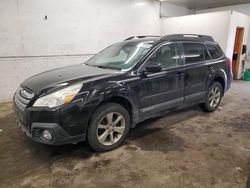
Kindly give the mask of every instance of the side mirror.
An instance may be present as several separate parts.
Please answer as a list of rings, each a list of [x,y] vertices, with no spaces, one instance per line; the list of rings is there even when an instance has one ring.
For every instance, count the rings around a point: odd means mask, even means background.
[[[147,65],[146,66],[145,68],[147,72],[154,73],[161,72],[162,70],[162,68],[160,64],[156,62],[151,62]]]

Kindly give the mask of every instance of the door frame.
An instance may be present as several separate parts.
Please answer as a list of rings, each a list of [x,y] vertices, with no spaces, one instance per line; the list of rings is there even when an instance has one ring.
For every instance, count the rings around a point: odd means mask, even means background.
[[[234,44],[233,52],[232,63],[232,67],[233,77],[236,81],[238,79],[239,69],[241,62],[240,63],[242,54],[243,41],[244,33],[245,28],[243,27],[237,27],[236,30]],[[235,61],[234,59],[235,59],[234,57],[237,53],[237,57]]]

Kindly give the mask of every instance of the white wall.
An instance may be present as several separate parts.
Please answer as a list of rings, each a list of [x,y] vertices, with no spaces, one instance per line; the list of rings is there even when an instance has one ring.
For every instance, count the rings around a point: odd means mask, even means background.
[[[0,36],[4,39],[0,44],[0,56],[18,56],[16,55],[34,56],[62,54],[92,54],[97,52],[108,44],[121,40],[131,35],[160,34],[159,3],[151,0],[131,0],[129,1],[119,0],[33,0],[0,0],[0,17],[1,29]],[[45,15],[49,16],[47,20],[43,19]],[[15,44],[14,48],[11,46]]]
[[[198,10],[197,9],[196,14],[206,13],[219,11],[223,11],[230,10],[242,13],[250,16],[250,3],[246,4],[242,4],[229,6],[227,6],[215,8],[206,9],[202,10]]]
[[[211,35],[220,45],[224,52],[228,51],[227,50],[227,37],[229,32],[230,16],[231,12],[227,11],[228,12],[220,12],[203,14],[178,17],[171,18],[167,18],[163,20],[163,35],[172,34],[186,33],[189,34],[191,33],[196,34],[200,34]]]
[[[161,2],[161,17],[173,17],[182,16],[186,15],[195,14],[195,11],[193,10],[188,9],[188,8],[172,4],[165,2]]]
[[[0,0],[0,67],[0,102],[11,100],[15,90],[24,79],[30,76],[49,69],[61,66],[80,63],[110,44],[124,39],[130,36],[139,35],[161,35],[160,3],[153,0],[54,0]],[[44,19],[46,14],[48,19]]]

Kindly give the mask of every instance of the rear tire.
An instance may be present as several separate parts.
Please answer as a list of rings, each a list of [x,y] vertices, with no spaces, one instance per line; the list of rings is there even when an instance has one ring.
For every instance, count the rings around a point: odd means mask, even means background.
[[[222,98],[222,87],[220,83],[218,82],[214,82],[210,87],[206,95],[205,99],[205,103],[200,104],[200,107],[206,112],[212,112],[216,110],[219,106]]]
[[[100,152],[106,152],[114,149],[120,146],[122,142],[123,142],[129,131],[130,127],[130,116],[127,110],[122,106],[116,103],[106,103],[97,108],[97,109],[94,113],[91,119],[87,134],[89,144],[95,151]]]

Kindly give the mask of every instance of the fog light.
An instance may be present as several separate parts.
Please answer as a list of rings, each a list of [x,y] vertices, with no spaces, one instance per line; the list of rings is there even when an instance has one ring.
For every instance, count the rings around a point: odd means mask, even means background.
[[[43,138],[44,138],[49,141],[52,140],[52,136],[50,132],[51,131],[44,129],[46,130],[43,130],[42,134]]]

